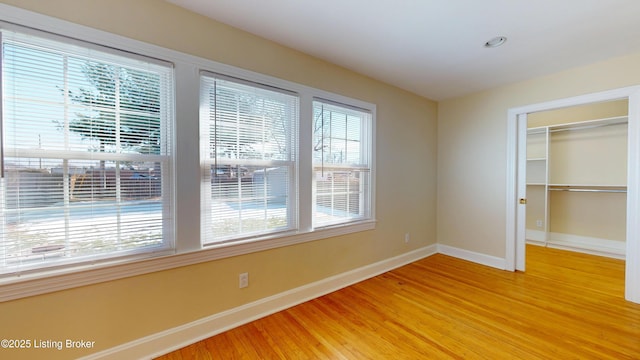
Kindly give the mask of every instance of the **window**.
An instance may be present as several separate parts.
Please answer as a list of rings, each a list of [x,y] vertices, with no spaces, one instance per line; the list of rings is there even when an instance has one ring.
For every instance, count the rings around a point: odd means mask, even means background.
[[[216,243],[292,230],[296,228],[296,127],[298,120],[298,96],[286,91],[211,74],[204,74],[201,79],[201,151],[203,171],[202,203],[203,209],[203,244]]]
[[[371,218],[371,165],[372,117],[369,111],[327,101],[317,99],[313,104],[313,145],[314,198],[313,221],[314,227],[319,227],[338,224]]]
[[[2,35],[2,175],[0,229],[0,271],[6,274],[44,267],[165,250],[173,246],[171,227],[171,139],[173,70],[169,64],[135,55],[120,53],[65,38],[55,38],[3,30]]]
[[[305,242],[374,229],[374,159],[375,105],[299,84],[256,73],[135,40],[16,9],[0,4],[0,235],[0,302],[44,293]]]

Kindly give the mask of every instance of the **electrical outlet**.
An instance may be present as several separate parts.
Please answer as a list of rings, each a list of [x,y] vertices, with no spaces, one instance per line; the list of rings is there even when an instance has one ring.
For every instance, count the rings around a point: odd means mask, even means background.
[[[542,220],[536,220],[536,226],[538,227],[542,227],[543,225],[543,224]]]
[[[243,273],[239,274],[239,288],[244,288],[248,287],[249,283],[249,277],[248,273]]]
[[[410,235],[409,233],[405,233],[404,241],[405,243],[409,243],[410,239]]]

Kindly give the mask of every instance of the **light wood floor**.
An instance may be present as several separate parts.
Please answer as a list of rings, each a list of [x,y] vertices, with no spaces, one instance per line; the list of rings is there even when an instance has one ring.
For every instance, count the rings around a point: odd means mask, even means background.
[[[527,273],[514,273],[493,269],[442,255],[433,256],[202,341],[164,356],[160,359],[468,359],[640,359],[640,305],[623,300],[624,261],[532,246],[527,246]]]

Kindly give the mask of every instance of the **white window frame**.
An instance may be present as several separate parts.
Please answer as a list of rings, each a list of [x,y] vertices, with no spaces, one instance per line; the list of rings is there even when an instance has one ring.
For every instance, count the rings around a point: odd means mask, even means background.
[[[354,116],[361,117],[360,130],[359,152],[360,156],[359,163],[355,164],[344,162],[337,164],[325,164],[323,158],[321,164],[313,163],[314,171],[315,175],[319,166],[323,170],[344,172],[348,173],[355,172],[360,172],[365,175],[359,178],[359,186],[365,187],[363,192],[358,195],[358,204],[360,216],[348,217],[340,217],[337,219],[320,222],[317,213],[317,206],[318,196],[317,192],[318,176],[314,176],[313,183],[314,194],[313,201],[313,218],[314,228],[318,229],[335,226],[342,226],[371,219],[372,206],[371,199],[372,194],[370,188],[373,177],[372,174],[372,136],[373,116],[370,110],[365,108],[357,108],[351,105],[340,103],[319,98],[314,98],[313,104],[318,103],[338,110],[346,114],[350,113]],[[350,202],[349,196],[350,192],[347,192],[347,209]],[[323,134],[322,147],[325,148],[324,131],[322,128]],[[332,204],[335,193],[332,191],[330,195],[332,199]],[[335,210],[332,205],[331,212]],[[349,186],[350,182],[349,180],[346,185]],[[345,140],[348,135],[349,134],[345,134]],[[316,121],[314,112],[314,122]],[[329,180],[333,183],[334,179]]]
[[[201,74],[200,134],[201,144],[200,159],[202,166],[201,206],[202,220],[201,241],[204,246],[218,245],[230,242],[235,242],[240,240],[290,235],[297,230],[297,190],[298,186],[297,177],[298,152],[297,145],[297,131],[300,117],[299,110],[299,98],[297,94],[283,89],[267,87],[261,84],[204,71]],[[210,146],[215,145],[211,143],[210,122],[211,117],[216,115],[211,113],[211,107],[217,104],[203,104],[210,98],[202,92],[210,90],[209,85],[218,81],[246,86],[255,89],[259,92],[264,89],[270,92],[278,93],[295,100],[296,105],[293,111],[291,123],[287,123],[286,139],[287,159],[281,160],[259,160],[236,158],[228,159],[210,154]],[[212,198],[212,184],[211,167],[226,166],[235,166],[233,165],[256,166],[265,167],[265,177],[267,167],[288,168],[286,187],[287,207],[285,211],[287,222],[286,227],[265,230],[253,233],[243,233],[233,236],[217,236],[212,229],[214,225],[213,219],[216,218],[211,206]]]
[[[174,220],[166,229],[174,234],[175,248],[173,253],[149,259],[123,258],[92,264],[81,264],[8,278],[0,279],[0,302],[60,290],[133,276],[270,249],[367,230],[375,229],[375,170],[376,108],[375,104],[231,66],[76,24],[71,23],[0,3],[0,20],[94,43],[113,48],[163,60],[174,64],[175,84],[175,107],[176,125],[173,132],[174,172],[175,176],[172,183],[174,203]],[[287,90],[297,93],[300,97],[300,112],[297,177],[298,181],[298,225],[296,230],[286,234],[274,234],[264,237],[245,239],[203,247],[201,240],[201,207],[196,205],[200,202],[201,177],[199,115],[199,76],[201,71],[207,71]],[[361,221],[318,229],[314,229],[311,221],[313,200],[312,179],[313,172],[311,143],[313,134],[312,113],[312,102],[315,97],[368,110],[372,115],[371,140],[371,202],[370,217]]]
[[[105,151],[91,152],[71,143],[69,124],[75,115],[72,111],[65,112],[61,120],[65,123],[60,130],[65,144],[48,144],[43,140],[43,148],[37,148],[6,145],[10,132],[4,131],[2,142],[2,161],[7,158],[22,159],[40,159],[44,161],[60,161],[63,178],[63,204],[53,207],[64,212],[63,227],[55,229],[66,233],[64,242],[56,242],[55,249],[42,254],[24,255],[17,259],[10,257],[0,259],[0,278],[47,272],[52,268],[74,267],[89,263],[93,264],[121,259],[139,259],[172,253],[174,245],[173,230],[173,205],[172,136],[174,119],[173,104],[173,64],[105,47],[4,22],[0,25],[0,39],[16,46],[37,49],[42,48],[64,59],[78,60],[83,58],[99,64],[110,64],[119,68],[142,69],[160,74],[161,83],[159,96],[161,105],[160,114],[160,154],[146,154],[129,152],[121,146],[119,119],[123,112],[115,99],[112,109],[106,106],[103,110],[113,111],[115,125],[114,143]],[[110,162],[118,165],[113,167],[115,204],[103,204],[92,199],[92,206],[113,211],[116,225],[114,231],[106,230],[109,238],[127,236],[128,230],[123,227],[138,221],[129,219],[121,210],[128,206],[123,195],[122,163],[129,162],[161,163],[160,183],[161,208],[158,214],[153,214],[154,219],[161,219],[162,238],[160,242],[151,246],[141,246],[125,250],[115,246],[109,251],[90,253],[74,256],[74,241],[81,243],[85,238],[72,241],[69,237],[85,224],[76,228],[70,219],[71,201],[71,169],[73,162],[96,161]],[[2,167],[3,177],[1,181],[3,195],[8,189],[4,162]],[[64,107],[72,107],[72,101],[65,94]],[[2,125],[6,127],[8,109],[4,109]],[[68,77],[70,71],[65,64],[63,78]],[[20,209],[28,213],[34,209],[27,206]],[[0,94],[9,95],[6,88]],[[11,230],[3,228],[0,234]],[[22,100],[34,102],[35,98]],[[69,91],[65,82],[64,92]],[[81,211],[82,205],[74,208]],[[116,85],[116,96],[120,96]],[[0,215],[2,221],[4,210]],[[58,251],[57,246],[63,246]]]

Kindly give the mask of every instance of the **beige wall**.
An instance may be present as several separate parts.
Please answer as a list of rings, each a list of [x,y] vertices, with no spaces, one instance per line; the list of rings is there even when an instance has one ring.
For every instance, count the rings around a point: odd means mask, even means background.
[[[436,239],[436,166],[437,104],[412,94],[218,23],[159,0],[51,0],[5,0],[6,3],[191,54],[377,104],[377,224],[375,230],[322,240],[105,283],[0,303],[0,338],[24,339],[84,339],[96,341],[95,351],[106,349],[290,289],[435,243]],[[65,350],[50,352],[16,351],[2,354],[14,359],[30,359],[34,358],[65,359],[87,354]],[[240,291],[237,287],[238,273],[250,272],[251,286]],[[178,224],[180,236],[195,236],[194,229],[185,229]],[[404,244],[405,232],[411,233],[411,243]]]
[[[541,231],[545,231],[546,205],[546,198],[547,194],[545,186],[541,185],[528,185],[526,190],[527,194],[526,229],[530,230]],[[537,221],[540,221],[541,226],[537,226]]]
[[[443,244],[498,257],[505,257],[506,201],[506,169],[507,111],[511,108],[622,87],[640,84],[640,53],[631,56],[621,57],[555,74],[513,84],[455,99],[439,102],[438,113],[438,242]]]
[[[617,124],[599,128],[584,129],[579,131],[563,131],[550,134],[549,160],[549,184],[590,185],[625,186],[627,181],[627,124]]]
[[[626,193],[584,193],[551,191],[550,198],[549,232],[567,234],[602,239],[621,241],[626,241]]]

